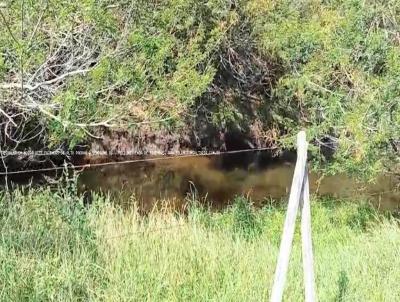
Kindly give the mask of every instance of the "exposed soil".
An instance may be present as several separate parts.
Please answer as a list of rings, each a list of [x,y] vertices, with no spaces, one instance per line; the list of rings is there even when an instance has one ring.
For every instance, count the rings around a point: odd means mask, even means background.
[[[269,136],[262,135],[261,123],[256,123],[250,127],[248,133],[243,133],[236,129],[219,129],[204,123],[202,124],[193,124],[190,129],[185,130],[179,133],[174,133],[164,130],[159,130],[155,131],[148,127],[144,127],[134,132],[130,132],[125,130],[115,131],[108,129],[103,129],[96,135],[102,139],[92,139],[86,146],[80,147],[84,151],[88,151],[86,155],[74,157],[74,163],[90,163],[124,159],[141,156],[168,155],[186,154],[200,152],[204,153],[269,147],[273,148],[275,141]]]
[[[250,126],[246,133],[235,128],[225,129],[220,129],[201,120],[197,120],[180,132],[172,132],[165,130],[155,130],[146,125],[135,131],[100,129],[96,134],[97,139],[92,137],[88,142],[76,146],[74,150],[63,149],[57,154],[38,155],[34,153],[25,153],[4,157],[4,164],[0,164],[0,171],[5,172],[4,165],[6,165],[8,172],[25,170],[49,168],[55,166],[60,166],[67,162],[75,165],[122,160],[147,156],[174,155],[195,153],[222,152],[226,151],[269,147],[273,148],[275,141],[271,133],[267,135],[262,130],[262,124],[257,122]]]

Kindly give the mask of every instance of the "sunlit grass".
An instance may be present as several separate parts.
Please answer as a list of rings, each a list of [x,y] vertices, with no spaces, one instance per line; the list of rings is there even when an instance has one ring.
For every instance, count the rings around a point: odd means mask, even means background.
[[[142,217],[133,206],[130,210],[119,209],[105,198],[95,197],[92,206],[85,205],[76,195],[44,190],[23,195],[15,191],[12,200],[3,196],[0,206],[0,299],[7,301],[31,300],[36,301],[54,300],[63,301],[89,300],[112,301],[259,301],[268,299],[274,272],[284,215],[284,208],[268,206],[257,210],[243,198],[238,198],[232,207],[222,212],[212,212],[193,203],[186,215],[159,210]],[[366,205],[335,200],[321,200],[313,202],[312,208],[317,290],[319,301],[398,301],[400,296],[400,230],[397,222],[394,218],[377,213]],[[297,229],[285,294],[286,301],[303,301],[302,267],[299,230]]]

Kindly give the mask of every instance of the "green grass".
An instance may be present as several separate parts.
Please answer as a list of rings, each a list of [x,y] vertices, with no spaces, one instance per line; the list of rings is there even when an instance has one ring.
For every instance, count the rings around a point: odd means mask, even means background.
[[[119,209],[105,198],[95,196],[92,206],[85,206],[80,198],[72,193],[42,189],[25,194],[14,192],[12,198],[4,196],[0,198],[0,300],[5,301],[242,301],[255,301],[268,300],[276,261],[284,215],[284,208],[277,206],[266,206],[261,209],[254,209],[245,198],[238,198],[232,207],[222,212],[212,212],[194,204],[185,215],[162,210],[140,217],[134,207],[129,211]],[[377,213],[367,205],[336,200],[319,200],[312,203],[313,229],[317,288],[319,301],[399,301],[400,297],[400,229],[395,218]],[[303,295],[300,238],[297,228],[285,295],[285,301],[303,301]]]

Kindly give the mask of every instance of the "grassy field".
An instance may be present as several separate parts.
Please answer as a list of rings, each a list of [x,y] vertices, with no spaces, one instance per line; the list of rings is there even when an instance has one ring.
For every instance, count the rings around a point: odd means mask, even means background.
[[[262,301],[269,297],[284,216],[284,209],[278,206],[269,205],[261,209],[254,209],[245,198],[237,198],[233,206],[222,212],[209,211],[193,203],[185,215],[163,211],[159,211],[140,217],[134,207],[129,211],[119,209],[105,198],[95,197],[92,206],[84,206],[81,199],[67,190],[54,192],[43,189],[24,194],[15,191],[11,196],[2,195],[0,205],[0,300],[5,301],[227,301]],[[376,212],[366,205],[335,200],[315,200],[312,205],[317,290],[319,301],[400,301],[400,228],[396,219]],[[303,301],[303,296],[300,239],[297,229],[285,296],[285,301]]]

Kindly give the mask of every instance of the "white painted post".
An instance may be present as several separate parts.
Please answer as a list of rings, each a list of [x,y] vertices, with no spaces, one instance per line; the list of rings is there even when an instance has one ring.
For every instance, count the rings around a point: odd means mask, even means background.
[[[281,237],[280,249],[271,296],[271,302],[278,302],[282,301],[289,261],[295,228],[295,224],[300,198],[302,193],[303,181],[305,173],[307,157],[307,146],[306,135],[304,131],[300,131],[297,136],[297,159],[293,178],[291,188],[287,212],[284,225],[282,239]]]
[[[309,185],[308,172],[306,167],[304,178],[302,194],[301,211],[301,229],[302,247],[303,269],[304,275],[305,297],[305,302],[312,302],[316,301],[315,284],[314,272],[313,257],[312,241],[311,232],[311,215],[310,206],[309,189]]]

